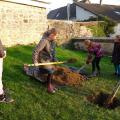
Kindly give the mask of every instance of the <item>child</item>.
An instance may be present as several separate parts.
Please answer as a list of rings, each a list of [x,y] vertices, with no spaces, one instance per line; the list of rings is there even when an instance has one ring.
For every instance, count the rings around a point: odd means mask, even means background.
[[[51,29],[44,33],[42,38],[38,44],[35,48],[33,52],[33,57],[32,55],[33,61],[34,64],[48,62],[52,62],[54,61],[55,53],[54,51],[55,49],[52,43],[56,40],[56,38],[57,32],[55,28],[51,28]],[[48,65],[50,66],[40,66],[39,69],[43,74],[47,73],[48,74],[47,79],[47,91],[50,93],[54,93],[56,88],[53,86],[52,81],[54,70],[54,66],[52,65]]]
[[[13,102],[13,100],[6,97],[3,89],[2,79],[3,65],[3,58],[7,57],[6,56],[6,51],[4,51],[3,46],[1,40],[0,41],[0,102]]]
[[[115,69],[115,76],[116,74],[119,78],[120,74],[120,35],[117,35],[115,40],[114,41],[114,47],[112,55],[112,61],[114,65]]]
[[[103,51],[101,45],[98,43],[93,42],[89,40],[85,40],[84,43],[87,49],[89,54],[88,53],[88,57],[86,63],[87,64],[92,63],[92,76],[97,76],[95,75],[100,74],[101,69],[99,64],[100,64],[101,59],[103,55]],[[96,70],[97,67],[97,72]],[[94,55],[94,59],[93,57]]]

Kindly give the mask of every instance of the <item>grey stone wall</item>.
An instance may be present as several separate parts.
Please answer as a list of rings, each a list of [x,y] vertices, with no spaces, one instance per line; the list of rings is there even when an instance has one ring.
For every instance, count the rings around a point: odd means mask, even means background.
[[[111,55],[113,50],[114,42],[113,41],[114,37],[113,39],[106,38],[106,40],[104,39],[99,40],[95,39],[90,40],[94,42],[100,43],[103,49],[105,54],[107,55],[107,54]],[[82,50],[86,51],[86,49],[84,45],[84,40],[82,40],[78,38],[79,39],[75,39],[70,43],[74,46],[72,47],[75,48],[77,50]],[[99,38],[98,37],[98,39],[99,39]]]
[[[25,5],[8,2],[2,1],[0,1],[0,38],[5,46],[12,46],[18,44],[27,44],[39,41],[40,37],[44,31],[45,31],[47,27],[47,23],[46,10],[47,9],[43,8],[32,6]]]
[[[91,31],[87,26],[95,26],[99,23],[97,22],[75,22],[67,21],[63,20],[65,21],[59,20],[48,20],[48,26],[51,27],[49,28],[54,27],[58,29],[57,42],[59,45],[67,43],[66,44],[73,38],[76,37],[85,37],[83,36],[88,37],[92,37],[93,35]]]
[[[46,10],[45,8],[29,5],[14,3],[4,1],[0,1],[0,38],[5,46],[11,46],[19,44],[23,44],[25,45],[36,42],[37,44],[40,39],[43,33],[49,28],[55,27],[58,31],[57,40],[58,45],[64,44],[68,43],[71,38],[78,37],[82,37],[86,36],[87,37],[91,37],[93,36],[91,30],[86,26],[91,26],[96,25],[99,23],[97,22],[73,22],[69,21],[53,20],[47,20]]]

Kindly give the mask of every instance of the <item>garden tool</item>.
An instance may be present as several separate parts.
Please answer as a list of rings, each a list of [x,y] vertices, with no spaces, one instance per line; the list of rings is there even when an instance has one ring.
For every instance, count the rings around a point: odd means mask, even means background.
[[[82,71],[86,68],[87,64],[85,64],[77,70],[78,73]]]
[[[108,107],[112,104],[115,97],[120,87],[120,80],[115,87],[112,92],[112,94],[110,94],[104,104],[107,108]]]
[[[89,65],[91,64],[84,64],[84,65],[80,67],[77,71],[79,73],[81,73],[86,70],[84,69]]]
[[[92,62],[93,58],[93,57],[90,53],[90,56],[89,54],[86,62],[86,64],[85,64],[80,68],[76,71],[78,72],[82,72],[87,66],[88,65]]]
[[[31,64],[27,64],[27,66],[38,66],[51,65],[61,64],[68,63],[74,63],[78,60],[74,58],[70,58],[72,59],[68,59],[67,61],[53,62],[43,63]]]

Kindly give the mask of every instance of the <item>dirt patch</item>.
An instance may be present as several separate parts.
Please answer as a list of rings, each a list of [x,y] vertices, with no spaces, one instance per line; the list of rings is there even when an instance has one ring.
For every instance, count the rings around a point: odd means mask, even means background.
[[[87,96],[87,100],[91,102],[92,103],[96,104],[101,107],[103,107],[109,109],[114,109],[119,106],[120,106],[120,99],[119,101],[116,97],[114,98],[112,103],[108,105],[106,103],[105,105],[107,98],[108,100],[108,98],[110,94],[105,93],[101,92],[98,94],[94,94],[90,96]]]
[[[69,69],[65,67],[63,67],[57,66],[56,68],[56,72],[54,73],[54,77],[53,77],[55,81],[59,82],[61,84],[72,86],[78,87],[76,86],[82,85],[82,82],[87,79],[83,76],[77,73],[72,71]]]
[[[73,71],[66,67],[56,66],[55,70],[56,69],[53,75],[53,81],[55,84],[62,85],[66,85],[78,87],[78,86],[82,85],[83,81],[88,79],[87,78],[87,77],[84,76],[78,73]],[[28,75],[32,77],[33,77],[41,82],[43,82],[43,83],[47,81],[47,74],[41,73],[39,69],[40,68],[32,67],[28,67],[24,66],[24,70],[26,73]]]

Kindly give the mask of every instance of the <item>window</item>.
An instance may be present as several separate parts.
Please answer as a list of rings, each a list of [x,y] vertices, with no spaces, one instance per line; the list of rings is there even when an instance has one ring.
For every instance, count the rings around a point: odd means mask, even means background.
[[[120,15],[120,12],[116,11],[113,11],[117,14]]]
[[[56,18],[59,17],[60,13],[57,13]]]

